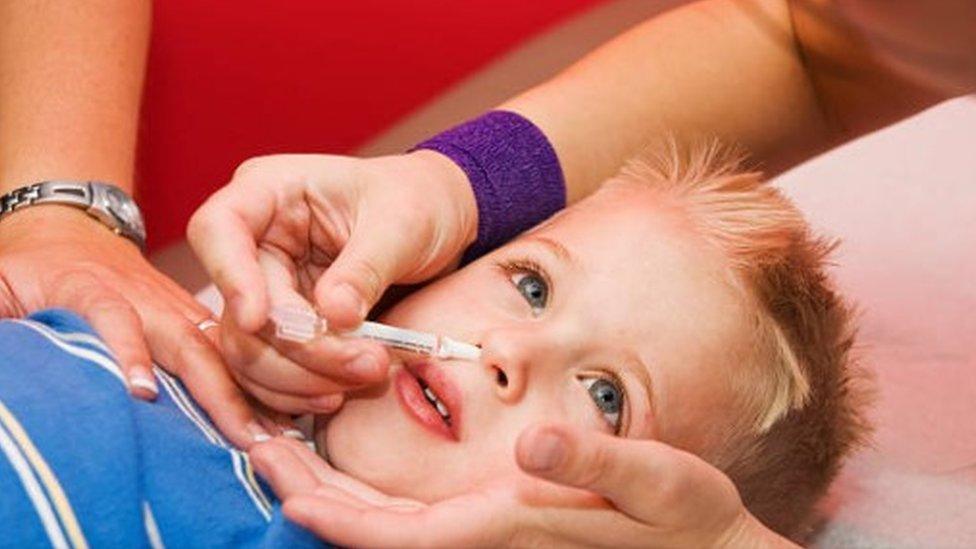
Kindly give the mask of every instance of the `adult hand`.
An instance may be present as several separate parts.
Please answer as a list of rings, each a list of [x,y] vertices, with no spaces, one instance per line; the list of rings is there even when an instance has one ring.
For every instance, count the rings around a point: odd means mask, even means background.
[[[429,279],[454,266],[464,249],[476,238],[477,208],[465,174],[447,158],[430,151],[420,151],[404,155],[366,159],[321,155],[282,155],[251,159],[240,165],[230,183],[211,197],[193,216],[188,227],[188,239],[227,302],[222,334],[223,354],[239,382],[263,404],[288,413],[321,413],[334,410],[340,391],[385,379],[389,363],[389,353],[376,343],[325,337],[305,346],[275,339],[267,322],[272,305],[311,303],[324,316],[331,332],[356,327],[392,283],[414,283]]]
[[[274,432],[265,418],[258,419],[231,378],[212,342],[194,324],[211,316],[210,312],[194,300],[192,296],[149,264],[134,244],[114,234],[79,210],[65,206],[45,205],[19,211],[0,222],[0,317],[19,317],[47,307],[63,307],[74,311],[86,319],[105,341],[126,376],[131,392],[142,398],[152,399],[158,391],[151,367],[153,358],[183,380],[215,423],[236,444],[246,448],[258,433]]]
[[[291,438],[277,437],[267,442],[263,442],[252,446],[248,452],[254,467],[272,483],[276,492],[282,499],[326,487],[330,491],[349,505],[359,506],[368,505],[384,509],[419,510],[427,506],[416,500],[389,496],[370,486],[338,471],[332,467],[321,457],[308,448],[304,443]]]
[[[545,546],[549,545],[671,547],[796,547],[792,543],[767,529],[745,509],[733,484],[725,475],[696,456],[654,441],[627,440],[559,425],[542,425],[528,429],[518,440],[515,459],[529,478],[518,486],[483,490],[429,505],[386,500],[380,495],[359,491],[356,481],[336,471],[302,445],[284,441],[255,445],[252,455],[256,467],[284,501],[284,514],[328,541],[343,546],[385,547],[420,546]]]

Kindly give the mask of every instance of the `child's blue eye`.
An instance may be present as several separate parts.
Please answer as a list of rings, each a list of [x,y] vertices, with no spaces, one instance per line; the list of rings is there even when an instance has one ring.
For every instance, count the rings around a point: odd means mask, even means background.
[[[531,272],[518,272],[511,275],[511,281],[529,304],[536,315],[545,309],[548,299],[549,290],[548,285],[544,278],[538,274]]]
[[[624,402],[624,392],[617,382],[603,377],[583,377],[581,381],[606,421],[615,434],[619,433]]]

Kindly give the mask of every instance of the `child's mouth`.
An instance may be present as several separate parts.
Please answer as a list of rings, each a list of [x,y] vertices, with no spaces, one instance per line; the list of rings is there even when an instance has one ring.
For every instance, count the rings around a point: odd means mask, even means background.
[[[395,381],[395,388],[399,401],[409,416],[433,433],[452,441],[459,441],[459,419],[460,401],[458,392],[453,384],[438,367],[430,363],[406,365],[397,375]]]
[[[423,379],[418,378],[419,383],[427,400],[432,404],[448,426],[451,426],[451,417],[447,408],[428,385],[424,381]]]

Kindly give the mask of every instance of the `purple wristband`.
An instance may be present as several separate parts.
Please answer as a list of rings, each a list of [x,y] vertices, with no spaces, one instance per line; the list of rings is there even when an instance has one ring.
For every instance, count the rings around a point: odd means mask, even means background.
[[[464,254],[461,263],[467,263],[503,244],[564,208],[566,204],[566,192],[563,174],[555,151],[541,130],[520,115],[506,111],[493,111],[439,134],[415,146],[412,150],[426,149],[440,152],[455,162],[467,175],[475,195],[479,218],[477,239]]]

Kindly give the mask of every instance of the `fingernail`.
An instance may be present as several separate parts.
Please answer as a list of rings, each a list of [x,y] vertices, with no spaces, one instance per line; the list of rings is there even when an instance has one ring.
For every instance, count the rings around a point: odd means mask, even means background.
[[[341,404],[343,398],[341,394],[335,394],[331,395],[327,395],[313,398],[309,400],[309,405],[315,410],[321,413],[330,413],[336,410]]]
[[[247,431],[251,434],[253,442],[263,442],[271,440],[271,436],[263,427],[256,423],[252,422],[247,425]]]
[[[373,379],[379,374],[379,365],[376,359],[368,353],[364,353],[345,363],[344,367],[347,373],[359,379]]]
[[[296,429],[286,429],[281,433],[286,437],[301,441],[306,439],[304,435],[301,431]]]
[[[347,303],[352,308],[356,310],[359,318],[365,318],[368,312],[368,308],[366,304],[362,299],[357,291],[350,284],[342,283],[336,287],[334,296],[338,301]]]
[[[129,378],[129,384],[131,388],[140,388],[153,393],[154,394],[158,394],[158,387],[154,378],[149,377],[145,374],[141,373],[132,373]]]
[[[532,443],[532,452],[527,456],[526,465],[528,468],[536,471],[545,471],[554,469],[561,464],[567,453],[566,445],[562,437],[553,433],[543,433],[536,436],[536,440]]]

